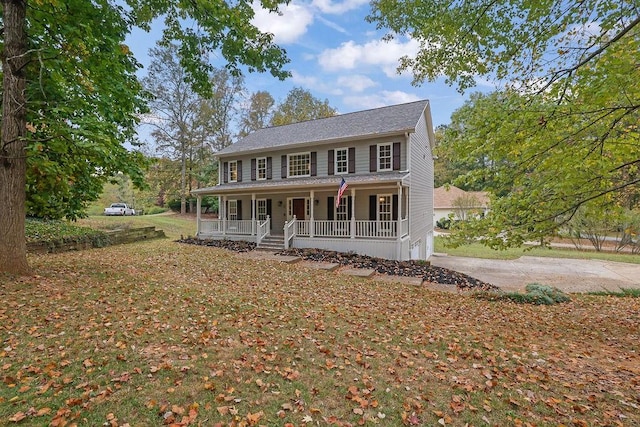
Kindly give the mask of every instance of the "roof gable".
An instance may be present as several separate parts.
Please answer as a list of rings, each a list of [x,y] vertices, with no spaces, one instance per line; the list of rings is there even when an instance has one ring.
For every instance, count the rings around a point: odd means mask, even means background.
[[[356,138],[372,137],[395,133],[401,133],[415,130],[417,124],[428,105],[427,99],[415,102],[344,114],[326,118],[273,127],[263,128],[252,133],[217,153],[222,156],[238,153],[269,149],[282,148],[291,145]]]
[[[487,193],[485,192],[470,191],[468,192],[452,185],[447,186],[449,187],[442,186],[434,189],[434,208],[447,209],[454,207],[454,203],[459,197],[466,196],[475,196],[480,205],[475,207],[481,208],[485,208],[488,206],[489,198]]]

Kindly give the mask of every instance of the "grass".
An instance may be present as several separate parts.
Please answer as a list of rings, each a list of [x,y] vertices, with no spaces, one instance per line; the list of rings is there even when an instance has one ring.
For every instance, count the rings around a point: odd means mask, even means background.
[[[77,221],[77,225],[99,229],[105,229],[126,228],[152,226],[163,230],[170,239],[177,239],[182,236],[186,237],[195,235],[196,231],[196,226],[195,217],[191,216],[182,216],[171,212],[153,215],[129,216],[125,217],[96,215],[81,219]]]
[[[509,301],[483,301],[470,295],[434,292],[427,288],[372,281],[270,261],[253,260],[221,249],[180,244],[164,239],[69,253],[29,256],[36,275],[18,278],[0,276],[0,378],[0,425],[161,425],[172,421],[186,425],[424,425],[639,425],[638,390],[640,299],[589,295],[572,297],[572,301],[552,306],[518,305]],[[142,218],[106,218],[111,223],[148,220]]]
[[[436,236],[434,240],[435,251],[445,253],[452,256],[472,257],[490,259],[516,259],[522,256],[549,257],[579,259],[593,259],[640,264],[640,255],[602,252],[588,251],[580,251],[572,249],[546,248],[539,247],[523,248],[512,248],[504,250],[494,250],[478,243],[474,243],[456,248],[446,247],[444,238],[440,236]]]

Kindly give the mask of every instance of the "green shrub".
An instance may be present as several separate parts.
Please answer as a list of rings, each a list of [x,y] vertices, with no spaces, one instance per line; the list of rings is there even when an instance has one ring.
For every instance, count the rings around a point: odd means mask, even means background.
[[[526,285],[525,293],[513,292],[506,293],[502,292],[483,292],[476,294],[476,297],[483,299],[494,301],[497,300],[509,300],[521,304],[551,305],[570,301],[570,297],[566,294],[557,288],[536,283]]]
[[[155,206],[145,210],[144,213],[146,215],[151,215],[163,213],[169,210],[166,208]]]
[[[640,298],[640,289],[623,288],[619,291],[606,291],[590,292],[589,295],[603,296],[626,297],[636,298]]]
[[[85,243],[90,243],[95,247],[103,247],[109,245],[109,240],[107,234],[101,231],[79,226],[63,220],[46,220],[34,218],[27,218],[25,225],[25,236],[27,243],[38,242],[46,242],[50,245],[55,246],[66,242]]]

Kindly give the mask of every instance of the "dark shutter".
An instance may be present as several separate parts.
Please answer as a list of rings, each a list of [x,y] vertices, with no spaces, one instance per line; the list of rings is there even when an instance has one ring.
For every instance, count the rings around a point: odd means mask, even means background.
[[[281,158],[281,178],[283,178],[283,179],[287,177],[287,157],[286,155],[282,155]]]
[[[317,174],[317,152],[311,152],[310,157],[310,175],[312,176],[316,176]]]
[[[370,195],[369,198],[369,220],[374,221],[378,220],[377,219],[377,196],[375,195]]]
[[[350,220],[352,216],[352,198],[351,196],[347,196],[347,218]]]
[[[398,195],[396,194],[395,193],[392,197],[392,219],[395,221],[399,220],[398,219]]]
[[[241,200],[237,200],[237,218],[238,220],[242,220],[242,205]]]
[[[376,172],[377,170],[377,146],[375,145],[371,145],[370,148],[370,172]]]
[[[224,216],[225,219],[229,219],[229,202],[228,199],[225,203],[225,207]]]
[[[268,179],[272,179],[272,157],[267,157],[266,164],[267,162],[267,166],[266,177]]]
[[[256,172],[257,162],[255,158],[252,158],[251,161],[251,180],[254,181],[256,180]]]
[[[333,196],[329,196],[328,198],[327,196],[327,219],[330,220],[334,220],[334,208],[335,200]]]
[[[356,162],[355,153],[355,147],[352,147],[348,149],[348,173],[355,173],[355,166]]]
[[[266,214],[270,217],[272,217],[272,201],[271,199],[267,199],[266,202]]]
[[[228,181],[228,162],[224,162],[223,165],[223,183],[227,183]]]
[[[400,156],[401,144],[398,142],[394,143],[393,144],[393,170],[400,170],[401,164],[401,158]]]
[[[243,161],[239,160],[237,162],[237,182],[242,182],[242,162]]]
[[[335,159],[334,161],[335,150],[329,150],[328,153],[328,175],[334,175],[334,173]]]

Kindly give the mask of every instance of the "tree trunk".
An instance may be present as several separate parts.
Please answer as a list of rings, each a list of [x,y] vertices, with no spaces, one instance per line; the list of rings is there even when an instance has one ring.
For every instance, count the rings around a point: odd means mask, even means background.
[[[2,0],[3,9],[4,47],[2,54],[3,89],[1,131],[0,142],[0,272],[20,275],[30,273],[26,255],[25,222],[26,209],[25,205],[26,195],[26,143],[24,136],[26,125],[25,93],[26,81],[24,68],[27,62],[26,53],[26,0]]]
[[[182,148],[181,153],[181,192],[180,190],[181,196],[181,214],[185,215],[186,211],[186,154],[186,150],[184,140],[180,143]]]

